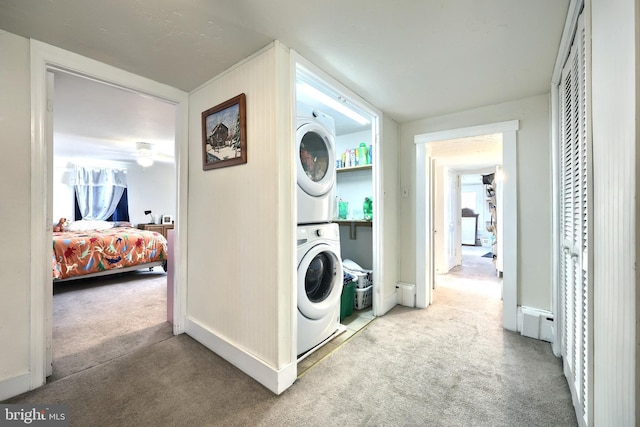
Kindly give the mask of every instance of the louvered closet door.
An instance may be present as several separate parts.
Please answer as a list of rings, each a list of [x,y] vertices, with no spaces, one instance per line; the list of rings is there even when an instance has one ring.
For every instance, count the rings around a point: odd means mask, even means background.
[[[590,241],[589,222],[591,182],[590,153],[587,122],[586,57],[587,59],[584,20],[581,16],[571,52],[563,70],[560,86],[560,182],[560,212],[561,251],[559,255],[560,277],[560,315],[559,323],[564,370],[570,386],[579,423],[583,425],[590,425],[592,354],[591,314],[592,288],[589,279],[590,262],[589,253]]]

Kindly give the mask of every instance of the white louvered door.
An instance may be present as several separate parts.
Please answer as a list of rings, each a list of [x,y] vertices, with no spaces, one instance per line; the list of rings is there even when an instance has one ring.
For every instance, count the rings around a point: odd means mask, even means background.
[[[560,310],[559,323],[564,370],[570,387],[579,424],[586,426],[591,425],[592,332],[592,290],[589,274],[591,263],[590,257],[590,230],[591,158],[588,120],[587,72],[587,46],[585,34],[584,17],[581,15],[573,44],[562,74],[560,85],[560,162],[559,185],[560,200],[559,219],[561,244],[559,258]]]

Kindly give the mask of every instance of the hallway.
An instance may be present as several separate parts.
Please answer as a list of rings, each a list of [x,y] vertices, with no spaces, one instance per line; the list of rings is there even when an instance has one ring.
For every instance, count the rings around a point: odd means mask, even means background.
[[[244,373],[185,334],[148,346],[136,352],[72,375],[11,400],[5,403],[62,403],[70,405],[73,425],[123,425],[298,426],[428,425],[433,426],[577,426],[575,413],[560,359],[553,356],[549,343],[528,338],[501,328],[500,280],[495,276],[490,259],[481,259],[481,253],[468,261],[488,264],[487,274],[471,273],[467,262],[439,280],[433,304],[425,310],[397,306],[365,327],[308,370],[282,395],[276,396]],[[475,274],[483,280],[469,280]]]
[[[438,296],[437,288],[442,287],[453,288],[459,290],[462,294],[467,293],[479,294],[484,296],[491,300],[500,300],[502,289],[502,278],[498,277],[492,258],[483,256],[490,252],[490,248],[486,248],[481,246],[470,246],[462,245],[462,265],[454,267],[446,274],[436,275],[436,291],[434,294],[434,302]]]

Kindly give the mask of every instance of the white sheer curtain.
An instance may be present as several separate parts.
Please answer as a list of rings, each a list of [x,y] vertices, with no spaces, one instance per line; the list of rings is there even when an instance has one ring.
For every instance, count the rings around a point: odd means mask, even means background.
[[[104,220],[110,217],[115,210],[126,187],[126,172],[122,170],[94,167],[92,168],[76,166],[75,181],[75,189],[79,208],[83,219],[90,220]]]

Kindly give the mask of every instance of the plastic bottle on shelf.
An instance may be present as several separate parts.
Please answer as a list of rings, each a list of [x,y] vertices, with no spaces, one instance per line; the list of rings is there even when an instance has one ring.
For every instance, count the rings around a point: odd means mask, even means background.
[[[368,164],[367,160],[368,156],[367,152],[368,150],[366,144],[363,142],[361,142],[358,148],[359,161],[359,165],[366,165]]]
[[[365,220],[372,220],[372,198],[368,197],[367,196],[364,200],[363,207],[363,215]]]
[[[372,152],[372,145],[369,145],[368,156],[368,164],[372,164],[373,157]]]
[[[341,158],[341,166],[342,168],[346,167],[346,154],[347,153],[343,152]]]
[[[351,150],[350,153],[350,166],[355,166],[357,165],[356,161],[355,150]]]

